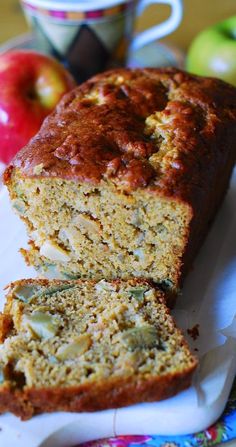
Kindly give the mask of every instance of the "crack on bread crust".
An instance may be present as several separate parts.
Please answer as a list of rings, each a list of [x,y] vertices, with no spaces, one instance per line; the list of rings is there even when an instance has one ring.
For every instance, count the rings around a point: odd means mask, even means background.
[[[110,179],[119,189],[128,191],[147,186],[165,189],[173,192],[173,179],[179,193],[187,171],[196,170],[195,164],[200,162],[200,169],[195,181],[200,182],[205,161],[204,157],[206,140],[209,159],[214,157],[214,135],[220,123],[232,122],[236,115],[234,103],[235,99],[235,90],[227,84],[215,79],[198,77],[173,69],[155,69],[131,70],[119,69],[97,76],[71,92],[62,100],[53,114],[46,119],[38,135],[14,158],[13,165],[21,169],[23,174],[29,176],[59,177],[96,184],[105,179]],[[165,141],[159,141],[161,136]]]
[[[66,278],[87,277],[106,278],[137,276],[149,277],[158,283],[173,285],[169,287],[173,295],[181,286],[184,275],[191,267],[193,259],[226,192],[235,160],[236,116],[236,91],[234,87],[217,79],[194,76],[175,69],[139,69],[135,70],[119,69],[98,75],[64,97],[53,114],[46,119],[40,131],[23,150],[18,153],[4,176],[14,207],[27,226],[30,240],[30,250],[24,253],[27,261],[44,274]],[[141,224],[137,216],[141,209]]]

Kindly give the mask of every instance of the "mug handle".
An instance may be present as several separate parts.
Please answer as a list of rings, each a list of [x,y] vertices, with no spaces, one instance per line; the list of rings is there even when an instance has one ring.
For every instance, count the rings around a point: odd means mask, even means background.
[[[172,32],[177,28],[181,21],[183,13],[182,3],[181,0],[142,0],[138,2],[137,11],[137,15],[140,15],[144,10],[148,6],[152,4],[169,4],[172,8],[172,14],[167,20],[140,33],[136,36],[133,39],[130,46],[132,51],[134,51],[155,40],[159,39]]]

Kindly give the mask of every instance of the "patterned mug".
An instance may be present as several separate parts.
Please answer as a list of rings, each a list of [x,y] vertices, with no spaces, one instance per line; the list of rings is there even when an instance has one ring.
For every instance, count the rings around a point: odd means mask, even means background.
[[[35,33],[39,47],[42,51],[52,54],[65,64],[79,81],[83,81],[89,77],[110,67],[124,65],[129,50],[136,50],[154,40],[161,38],[175,30],[180,23],[182,16],[182,0],[176,0],[60,0],[20,0],[26,16]],[[161,4],[169,4],[173,8],[170,17],[165,21],[133,37],[133,29],[135,16],[141,14],[145,8],[151,4]]]

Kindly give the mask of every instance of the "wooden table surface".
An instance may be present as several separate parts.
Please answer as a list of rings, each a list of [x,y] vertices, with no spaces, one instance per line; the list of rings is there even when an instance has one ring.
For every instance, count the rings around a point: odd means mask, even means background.
[[[236,14],[236,0],[183,0],[184,10],[184,15],[182,23],[178,30],[173,33],[164,40],[176,45],[186,50],[193,37],[202,29],[210,25]],[[8,39],[28,31],[28,27],[22,13],[18,0],[0,0],[0,44],[4,42]],[[169,13],[169,6],[155,5],[149,7],[137,21],[137,30],[141,30],[158,22],[166,18]]]

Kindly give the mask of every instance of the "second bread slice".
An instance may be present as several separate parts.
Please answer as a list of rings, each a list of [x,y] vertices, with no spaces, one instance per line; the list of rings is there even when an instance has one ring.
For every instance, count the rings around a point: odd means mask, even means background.
[[[10,411],[26,419],[37,413],[62,410],[69,411],[93,411],[124,406],[140,402],[154,401],[169,397],[190,385],[192,374],[196,367],[197,362],[188,347],[181,332],[177,328],[165,305],[162,293],[153,288],[149,282],[134,279],[129,281],[68,281],[22,280],[11,284],[4,311],[0,319],[0,333],[1,337],[0,356],[1,383],[0,388],[0,412]]]

